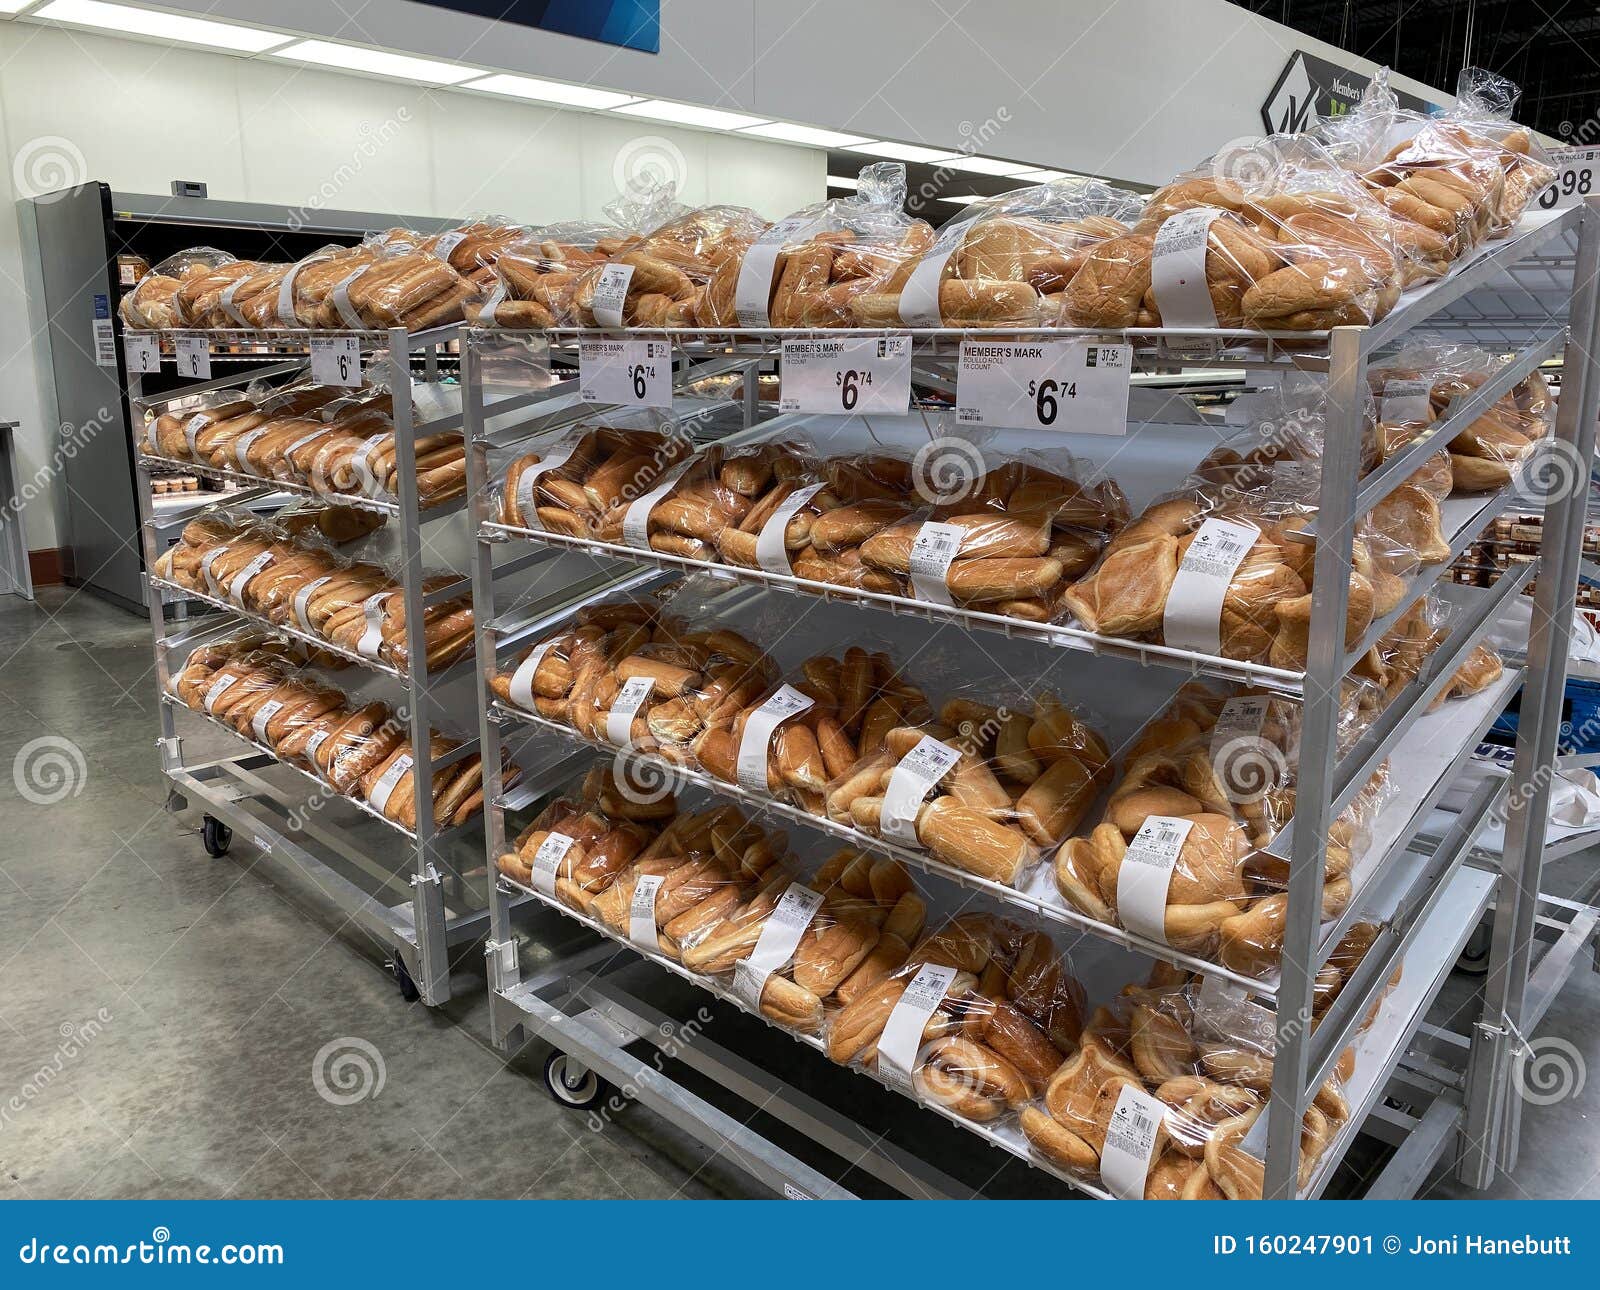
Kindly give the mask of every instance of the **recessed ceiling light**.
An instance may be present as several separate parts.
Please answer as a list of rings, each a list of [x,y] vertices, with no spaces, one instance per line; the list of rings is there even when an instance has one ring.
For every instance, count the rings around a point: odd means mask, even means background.
[[[286,43],[294,38],[286,34],[222,22],[91,0],[52,0],[49,4],[28,14],[29,18],[43,18],[65,23],[239,52],[260,53]]]
[[[1068,172],[1049,169],[1031,169],[1015,173],[1011,177],[1019,179],[1024,179],[1037,182],[1047,182],[1068,177]]]
[[[888,141],[871,141],[861,144],[849,145],[847,150],[897,160],[928,163],[941,162],[958,154]]]
[[[832,175],[826,177],[827,186],[854,191],[858,190],[859,184],[858,179]]]
[[[0,14],[16,14],[34,4],[39,0],[0,0]]]
[[[284,49],[272,51],[274,57],[362,72],[398,79],[445,85],[454,85],[484,75],[481,69],[361,47],[317,40],[303,40]]]
[[[864,137],[808,126],[777,122],[751,127],[740,132],[748,134],[799,144],[828,148],[838,148],[868,141]]]
[[[962,205],[981,204],[996,200],[989,196],[970,194],[969,195],[947,196],[940,196],[938,200],[954,204]]]
[[[468,82],[461,87],[489,93],[592,109],[606,109],[616,107],[636,100],[637,96],[592,87],[508,74],[497,74]]]
[[[736,130],[765,123],[765,119],[740,113],[662,100],[646,100],[613,109],[619,113],[709,129]]]
[[[961,157],[941,163],[941,167],[961,171],[1001,177],[1014,177],[1030,169],[1024,165],[980,157]]]

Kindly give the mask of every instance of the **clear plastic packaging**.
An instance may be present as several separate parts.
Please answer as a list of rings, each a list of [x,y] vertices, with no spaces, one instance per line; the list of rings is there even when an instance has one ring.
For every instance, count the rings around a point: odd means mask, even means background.
[[[487,285],[484,295],[469,311],[470,319],[483,325],[544,329],[573,316],[572,297],[582,274],[602,266],[631,240],[629,233],[606,223],[572,222],[537,228],[501,250],[494,263],[495,283]]]
[[[239,262],[226,252],[208,247],[197,247],[174,254],[156,264],[120,302],[119,311],[126,326],[138,330],[173,330],[205,325],[194,321],[190,310],[194,296],[220,272],[230,272],[226,267]]]

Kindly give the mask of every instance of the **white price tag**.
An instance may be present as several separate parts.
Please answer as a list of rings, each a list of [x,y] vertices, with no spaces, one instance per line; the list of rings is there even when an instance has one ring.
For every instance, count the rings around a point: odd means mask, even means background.
[[[547,896],[554,896],[556,891],[556,880],[559,866],[576,840],[568,835],[551,831],[537,848],[531,867],[533,887]]]
[[[654,679],[646,676],[628,678],[623,684],[606,716],[604,728],[607,741],[619,747],[628,748],[632,747],[631,730],[634,719],[653,689]]]
[[[124,348],[126,365],[129,372],[140,373],[155,373],[161,370],[161,357],[159,335],[152,332],[140,332],[124,331]]]
[[[353,336],[313,336],[310,342],[310,368],[313,381],[319,384],[358,388],[362,383],[362,366],[358,339]]]
[[[1124,927],[1135,934],[1165,944],[1165,912],[1172,871],[1193,824],[1193,820],[1150,814],[1130,842],[1118,871],[1117,886],[1117,914]]]
[[[203,336],[181,335],[176,338],[175,345],[176,364],[179,375],[193,380],[205,380],[211,377],[211,369],[209,339]]]
[[[598,340],[581,342],[579,358],[579,399],[588,404],[671,408],[672,400],[672,357],[670,343],[663,341],[633,340]]]
[[[385,812],[393,792],[405,775],[411,771],[414,759],[409,751],[401,754],[377,780],[369,797],[369,804],[381,814]]]
[[[958,971],[952,966],[927,964],[917,973],[894,1006],[879,1038],[876,1070],[889,1084],[907,1093],[913,1092],[913,1074],[924,1028],[943,1000]]]
[[[255,557],[231,579],[227,589],[227,598],[236,603],[243,604],[244,589],[252,579],[274,562],[276,552],[270,549],[260,553]]]
[[[880,815],[880,831],[887,839],[915,846],[920,843],[915,830],[916,818],[923,800],[929,791],[953,769],[960,757],[960,751],[925,735],[896,766],[884,791]]]
[[[632,264],[610,263],[602,268],[596,282],[593,295],[592,309],[597,325],[604,327],[619,328],[624,326],[624,313],[627,294],[635,270]]]
[[[1207,518],[1195,534],[1183,558],[1167,597],[1163,620],[1163,638],[1166,645],[1211,654],[1219,653],[1221,646],[1220,628],[1222,604],[1233,576],[1260,535],[1259,528],[1247,522]]]
[[[642,949],[653,952],[659,951],[660,947],[656,927],[654,908],[657,894],[664,880],[664,875],[650,875],[638,877],[630,902],[630,940]]]
[[[271,700],[259,706],[252,718],[252,730],[257,742],[264,744],[268,743],[268,723],[284,708],[284,702],[280,700]]]
[[[1432,382],[1426,379],[1398,379],[1384,382],[1379,401],[1379,421],[1392,424],[1427,423],[1432,419],[1430,415]]]
[[[1126,435],[1132,348],[1125,344],[1108,345],[1074,340],[1055,339],[1032,342],[963,341],[960,353],[956,400],[957,421],[964,425],[982,425],[1118,436]]]
[[[1165,328],[1215,328],[1218,324],[1205,267],[1210,225],[1227,212],[1215,207],[1194,207],[1167,217],[1156,233],[1151,264],[1151,286]]]
[[[773,733],[781,723],[810,709],[814,704],[814,699],[785,684],[746,719],[736,758],[736,777],[740,786],[751,792],[764,793],[768,792],[768,770],[769,748]]]
[[[768,977],[788,964],[823,901],[822,894],[797,882],[790,885],[766,919],[754,948],[748,957],[736,963],[731,991],[736,998],[753,1010],[757,1009]]]
[[[1556,172],[1556,177],[1537,199],[1538,208],[1545,211],[1568,208],[1579,204],[1588,197],[1600,190],[1600,147],[1559,149],[1552,152],[1551,160]]]
[[[1143,1200],[1147,1176],[1166,1106],[1154,1096],[1130,1084],[1122,1087],[1108,1124],[1101,1156],[1101,1177],[1107,1188],[1119,1199]]]
[[[910,372],[911,341],[908,336],[784,340],[780,373],[780,412],[905,415],[909,411],[911,387]]]
[[[203,708],[209,714],[214,713],[214,706],[224,692],[237,682],[238,678],[235,674],[228,672],[223,672],[213,679],[203,697]]]
[[[913,542],[909,558],[909,576],[914,596],[920,600],[950,607],[954,603],[947,584],[948,569],[955,559],[966,530],[959,525],[928,520],[921,525]]]

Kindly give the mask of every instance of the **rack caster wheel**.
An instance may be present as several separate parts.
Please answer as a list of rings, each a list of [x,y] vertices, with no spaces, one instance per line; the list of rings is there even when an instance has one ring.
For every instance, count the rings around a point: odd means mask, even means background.
[[[1474,931],[1456,962],[1455,966],[1457,970],[1469,975],[1482,976],[1487,973],[1489,965],[1491,938],[1490,927],[1481,923]]]
[[[405,965],[403,960],[397,952],[390,961],[388,966],[397,983],[403,1000],[408,1003],[418,1001],[421,995],[416,984]]]
[[[577,1079],[573,1077],[573,1064],[566,1053],[554,1050],[546,1058],[543,1069],[544,1080],[548,1092],[560,1105],[573,1110],[587,1111],[599,1104],[606,1096],[607,1086],[593,1070],[586,1070]]]
[[[226,854],[230,848],[233,834],[231,828],[210,815],[204,815],[202,823],[202,840],[205,851],[210,857],[217,858]]]

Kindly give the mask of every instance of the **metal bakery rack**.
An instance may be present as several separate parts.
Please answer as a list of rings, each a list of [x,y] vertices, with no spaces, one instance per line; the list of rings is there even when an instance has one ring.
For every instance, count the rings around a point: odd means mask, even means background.
[[[267,504],[273,496],[319,496],[310,488],[142,452],[135,452],[147,603],[153,630],[161,729],[158,748],[169,787],[166,809],[176,812],[201,804],[205,849],[215,857],[228,850],[234,829],[248,834],[261,854],[254,864],[295,874],[385,955],[404,995],[435,1006],[450,998],[452,960],[482,936],[488,920],[475,848],[461,837],[477,826],[442,827],[434,818],[431,788],[435,772],[476,752],[469,659],[429,672],[423,610],[468,590],[465,575],[424,591],[425,568],[466,566],[463,499],[425,507],[417,490],[414,445],[420,437],[461,426],[460,387],[445,380],[460,333],[453,327],[424,332],[316,333],[315,339],[352,338],[369,371],[392,376],[397,493],[323,498],[383,514],[383,554],[402,570],[408,671],[253,614],[228,601],[165,581],[154,572],[168,532],[206,509]],[[179,733],[179,715],[190,711],[171,694],[170,678],[195,646],[241,625],[326,651],[350,664],[333,683],[389,702],[409,726],[416,805],[416,825],[408,829],[360,800],[348,798],[203,713],[192,716],[241,746],[224,756],[193,758]],[[248,357],[253,365],[214,379],[184,380],[173,336],[158,343],[162,392],[145,394],[145,379],[129,360],[127,397],[137,427],[144,412],[178,409],[197,396],[304,373],[314,337],[307,331],[196,333],[216,360]],[[178,510],[153,504],[151,473],[173,468],[238,488],[224,496],[197,495],[192,506]],[[432,757],[429,731],[453,725],[465,739],[444,757]],[[202,605],[215,613],[190,614],[190,605]]]
[[[771,822],[901,859],[947,902],[978,900],[1025,924],[1069,937],[1086,980],[1135,981],[1152,957],[1228,979],[1276,1009],[1276,1046],[1264,1176],[1267,1196],[1317,1197],[1329,1189],[1359,1133],[1396,1148],[1360,1189],[1368,1196],[1412,1195],[1447,1157],[1467,1184],[1480,1188],[1516,1164],[1520,1100],[1509,1091],[1524,1044],[1563,982],[1585,962],[1600,911],[1541,894],[1544,834],[1585,508],[1582,487],[1546,498],[1543,557],[1480,589],[1439,582],[1439,576],[1513,501],[1515,487],[1443,504],[1450,559],[1412,577],[1402,607],[1376,623],[1354,650],[1343,647],[1353,525],[1314,526],[1316,585],[1308,665],[1302,673],[1099,636],[1072,625],[1042,625],[505,524],[491,497],[491,454],[539,448],[586,415],[603,421],[614,409],[592,407],[509,415],[487,370],[505,344],[540,346],[571,363],[586,340],[665,339],[679,363],[744,365],[747,393],[790,336],[910,335],[914,384],[925,392],[950,394],[961,339],[1018,339],[1074,332],[576,330],[532,334],[469,330],[462,354],[469,478],[491,917],[488,957],[495,1039],[506,1046],[531,1033],[555,1046],[545,1073],[552,1092],[572,1105],[592,1105],[609,1080],[781,1195],[844,1196],[846,1167],[907,1195],[970,1194],[930,1153],[892,1142],[854,1111],[810,1092],[839,1070],[808,1053],[761,1062],[705,1035],[706,1009],[684,1016],[707,991],[725,1003],[714,1024],[752,1038],[726,991],[494,870],[510,834],[506,817],[537,805],[596,755],[675,777],[688,793],[737,802]],[[1261,684],[1301,699],[1303,723],[1296,817],[1270,849],[1289,861],[1287,931],[1281,971],[1265,982],[1240,976],[1077,914],[1043,880],[1014,890],[644,753],[611,749],[497,699],[487,683],[513,651],[568,622],[584,605],[620,589],[645,589],[689,572],[725,578],[729,611],[776,598],[810,599],[919,632],[963,632],[974,647],[1073,652],[1103,692],[1145,696],[1147,717],[1181,680],[1196,676]],[[1561,211],[1534,214],[1439,281],[1408,293],[1378,325],[1296,334],[1182,330],[1075,333],[1133,345],[1135,364],[1127,439],[1070,442],[1087,456],[1115,444],[1118,480],[1155,492],[1173,485],[1214,442],[1217,430],[1161,401],[1171,389],[1215,389],[1222,370],[1261,379],[1292,370],[1325,374],[1331,398],[1318,515],[1363,515],[1504,393],[1545,362],[1563,363],[1563,388],[1549,452],[1590,463],[1600,391],[1596,369],[1600,202]],[[1362,477],[1358,452],[1368,363],[1423,327],[1514,353],[1494,379],[1454,405],[1438,427]],[[1410,604],[1431,591],[1451,602],[1448,635],[1417,677],[1351,747],[1335,751],[1339,680]],[[1321,919],[1327,828],[1386,757],[1401,769],[1341,917]],[[1539,571],[1526,650],[1488,690],[1428,711],[1458,667]],[[1312,1094],[1352,1044],[1357,1062],[1345,1089],[1354,1113],[1304,1187],[1297,1182],[1299,1124]],[[1473,931],[1486,919],[1493,932],[1480,1009],[1465,1035],[1429,1023],[1429,1011]],[[1453,815],[1440,804],[1491,723],[1521,689],[1521,723],[1510,773],[1489,777]],[[1315,977],[1342,933],[1362,915],[1381,921],[1377,942],[1316,1030],[1309,1023]],[[535,954],[512,930],[513,907],[539,900],[596,936],[575,930],[570,952]],[[862,420],[789,415],[761,421],[751,392],[737,442]],[[1048,1173],[1018,1132],[960,1122],[962,1129]],[[517,584],[549,552],[563,552],[570,573]],[[500,748],[511,748],[525,776],[514,790],[500,787]],[[795,1132],[826,1154],[794,1145]],[[1382,993],[1400,963],[1401,984]]]

